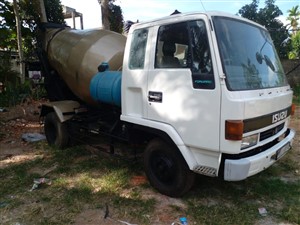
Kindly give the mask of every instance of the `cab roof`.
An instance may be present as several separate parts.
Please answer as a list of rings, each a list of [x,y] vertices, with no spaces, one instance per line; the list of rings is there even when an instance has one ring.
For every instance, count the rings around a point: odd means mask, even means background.
[[[218,11],[208,11],[206,12],[198,12],[180,13],[152,20],[146,22],[142,22],[132,25],[132,29],[130,30],[141,28],[155,26],[169,23],[180,22],[188,20],[198,19],[200,15],[205,16],[209,19],[216,16],[230,18],[240,20],[260,27],[264,29],[266,28],[264,27],[259,24],[245,18],[239,16],[224,12]]]

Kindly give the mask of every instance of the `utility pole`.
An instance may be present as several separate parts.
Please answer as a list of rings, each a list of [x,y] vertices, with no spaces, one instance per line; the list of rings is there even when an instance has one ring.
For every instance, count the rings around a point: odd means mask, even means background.
[[[20,19],[18,6],[17,1],[18,0],[13,0],[13,7],[15,15],[16,22],[17,34],[17,40],[19,56],[20,66],[20,76],[21,84],[24,84],[25,80],[25,68],[23,52],[22,45],[22,38],[21,27],[21,23]]]

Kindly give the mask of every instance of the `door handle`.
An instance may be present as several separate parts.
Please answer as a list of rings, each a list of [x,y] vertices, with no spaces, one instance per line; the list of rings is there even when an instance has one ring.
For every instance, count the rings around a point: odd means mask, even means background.
[[[157,92],[149,91],[148,96],[148,101],[151,102],[157,102],[162,103],[162,101],[163,93],[161,92]]]

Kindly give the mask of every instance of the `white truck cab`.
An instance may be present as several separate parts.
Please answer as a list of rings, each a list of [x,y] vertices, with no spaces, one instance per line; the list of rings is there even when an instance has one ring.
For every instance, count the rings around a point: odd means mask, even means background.
[[[81,139],[97,134],[106,135],[113,140],[118,140],[146,145],[143,159],[146,174],[152,186],[162,193],[174,197],[181,196],[191,188],[196,173],[232,181],[243,180],[267,168],[283,156],[291,147],[295,132],[288,128],[290,117],[293,113],[292,97],[293,93],[288,83],[268,31],[260,25],[240,17],[218,12],[178,14],[145,23],[139,23],[132,26],[126,40],[124,36],[107,31],[76,31],[64,28],[50,30],[47,44],[48,58],[44,60],[44,65],[49,65],[47,79],[52,86],[48,89],[56,100],[42,107],[41,116],[45,116],[45,133],[49,144],[66,147],[70,138],[76,138],[75,131],[80,134]],[[63,93],[61,98],[57,95],[66,84],[59,85],[62,79],[80,100],[72,99]],[[116,70],[109,72],[109,67]]]
[[[288,128],[289,120],[292,110],[292,98],[293,92],[288,84],[279,59],[269,34],[265,28],[246,19],[218,12],[202,13],[179,14],[146,23],[140,23],[133,26],[129,33],[124,56],[122,78],[122,109],[121,120],[164,132],[177,147],[187,164],[189,169],[197,173],[212,176],[219,176],[229,181],[242,180],[267,168],[282,156],[290,149],[295,132]],[[151,168],[147,173],[148,177],[154,176],[157,180],[151,183],[159,189],[163,186],[164,180],[158,175],[163,172],[155,168],[163,166],[173,169],[166,155],[160,155],[153,152],[149,157]]]

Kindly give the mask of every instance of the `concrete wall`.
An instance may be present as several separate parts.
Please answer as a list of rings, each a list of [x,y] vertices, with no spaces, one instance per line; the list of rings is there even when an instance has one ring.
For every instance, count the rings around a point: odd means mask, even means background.
[[[292,87],[299,86],[300,86],[300,66],[292,72],[287,75],[288,81],[289,79],[289,83]],[[300,64],[300,59],[296,60],[288,60],[284,59],[286,60],[281,60],[284,70],[286,74],[298,65]]]

